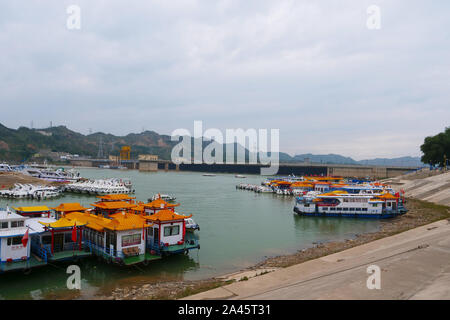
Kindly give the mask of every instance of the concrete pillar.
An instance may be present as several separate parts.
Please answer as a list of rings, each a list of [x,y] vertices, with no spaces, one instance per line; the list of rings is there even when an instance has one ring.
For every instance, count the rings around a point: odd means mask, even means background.
[[[165,163],[164,170],[167,172],[169,169],[169,164],[167,163]]]

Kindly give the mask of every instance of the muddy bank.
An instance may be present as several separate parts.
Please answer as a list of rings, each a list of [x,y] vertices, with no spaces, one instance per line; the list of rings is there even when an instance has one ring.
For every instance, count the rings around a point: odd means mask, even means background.
[[[18,183],[21,184],[45,185],[52,185],[57,186],[63,184],[60,182],[52,182],[37,178],[30,176],[17,172],[0,172],[0,189],[8,189],[14,187],[14,184]]]
[[[316,244],[312,247],[306,249],[300,250],[294,254],[278,256],[268,258],[254,266],[233,274],[233,276],[226,276],[196,281],[184,281],[180,280],[174,281],[163,281],[142,284],[124,285],[115,288],[109,293],[104,292],[97,298],[106,299],[130,299],[134,300],[147,299],[176,299],[180,298],[228,284],[234,281],[245,281],[252,277],[266,273],[276,269],[290,266],[341,251],[366,243],[440,220],[450,218],[450,208],[448,207],[414,199],[408,199],[407,206],[409,210],[407,214],[397,218],[381,221],[381,228],[376,232],[357,235],[352,239],[348,239],[344,241],[329,242]],[[318,219],[313,217],[304,217],[307,219]]]

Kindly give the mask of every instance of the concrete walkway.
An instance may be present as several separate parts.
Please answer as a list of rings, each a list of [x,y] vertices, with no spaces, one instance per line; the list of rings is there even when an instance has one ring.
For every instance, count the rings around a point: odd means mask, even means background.
[[[393,236],[375,241],[334,254],[255,277],[245,281],[239,281],[232,284],[185,298],[192,299],[297,299],[450,299],[450,223],[447,219],[424,226]],[[368,289],[366,284],[369,275],[366,268],[371,265],[378,265],[381,269],[381,289]]]

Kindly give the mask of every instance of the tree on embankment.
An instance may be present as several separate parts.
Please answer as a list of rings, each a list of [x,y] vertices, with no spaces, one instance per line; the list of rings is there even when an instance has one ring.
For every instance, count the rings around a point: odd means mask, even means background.
[[[442,132],[434,136],[426,137],[423,143],[420,148],[423,153],[421,160],[424,164],[425,163],[433,165],[445,166],[445,161],[450,159],[450,127],[447,127],[444,132]]]

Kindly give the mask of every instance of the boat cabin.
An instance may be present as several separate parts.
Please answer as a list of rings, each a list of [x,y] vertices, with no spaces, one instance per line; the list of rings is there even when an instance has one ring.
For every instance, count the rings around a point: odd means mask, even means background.
[[[144,216],[145,219],[154,224],[147,229],[147,247],[151,250],[157,253],[163,253],[168,254],[181,253],[195,248],[199,248],[198,240],[194,233],[186,233],[186,219],[191,218],[193,215],[186,216],[178,214],[170,209],[162,209],[151,215]]]
[[[129,212],[124,211],[109,215],[109,219],[104,216],[86,213],[72,213],[67,216],[70,219],[86,222],[86,226],[84,230],[84,238],[92,253],[101,257],[110,262],[129,265],[150,260],[159,259],[160,257],[156,255],[152,255],[146,252],[146,231],[152,224],[141,216]]]
[[[25,225],[27,218],[12,212],[8,209],[0,209],[0,272],[13,270],[16,269],[26,269],[31,267],[30,257],[31,249],[31,245],[29,239],[30,236],[36,232],[28,229]]]
[[[69,260],[90,255],[90,252],[85,252],[86,246],[83,242],[83,231],[86,223],[74,219],[70,219],[64,216],[57,220],[53,219],[43,220],[38,218],[30,219],[27,223],[30,227],[39,231],[39,234],[32,237],[32,244],[38,246],[46,251],[47,257],[49,261]]]

